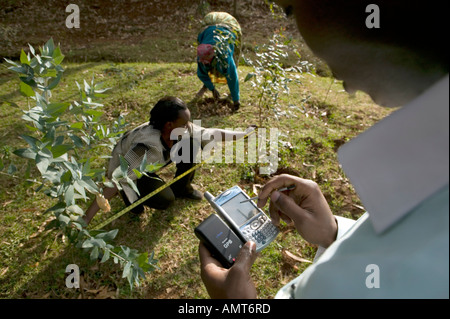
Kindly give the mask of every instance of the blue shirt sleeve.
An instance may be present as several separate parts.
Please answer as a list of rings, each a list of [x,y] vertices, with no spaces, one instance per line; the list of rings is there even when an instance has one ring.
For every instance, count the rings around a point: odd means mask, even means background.
[[[228,56],[227,62],[228,66],[228,67],[226,71],[226,76],[227,82],[232,98],[233,102],[236,102],[240,100],[240,96],[239,83],[237,68],[234,61],[232,54]]]
[[[204,84],[209,90],[213,91],[215,87],[210,78],[208,74],[208,71],[206,67],[202,63],[198,63],[197,74],[198,77]]]

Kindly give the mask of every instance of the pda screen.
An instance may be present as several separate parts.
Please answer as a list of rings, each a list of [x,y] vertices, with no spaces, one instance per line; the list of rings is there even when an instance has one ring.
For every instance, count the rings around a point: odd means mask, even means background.
[[[241,226],[250,219],[254,216],[259,213],[256,207],[249,201],[242,203],[240,202],[247,199],[242,193],[240,193],[234,197],[230,200],[221,206],[226,211],[239,227]]]

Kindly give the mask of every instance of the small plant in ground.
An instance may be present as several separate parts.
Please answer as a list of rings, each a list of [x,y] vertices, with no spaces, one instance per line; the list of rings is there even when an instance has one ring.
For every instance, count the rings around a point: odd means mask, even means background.
[[[300,55],[296,49],[291,47],[291,39],[287,39],[281,32],[275,33],[269,41],[269,43],[255,48],[256,56],[256,60],[245,59],[245,63],[253,67],[253,72],[247,74],[244,82],[250,81],[257,93],[257,105],[259,112],[259,125],[263,127],[264,119],[269,120],[272,114],[277,118],[282,115],[286,113],[280,109],[279,101],[281,94],[289,94],[290,90],[289,86],[291,82],[300,83],[300,76],[304,71],[309,72],[311,64],[305,61],[301,61],[297,65],[287,68],[284,65],[283,61],[288,58],[290,49],[300,59]]]
[[[71,102],[52,102],[52,92],[61,80],[64,70],[60,63],[65,59],[59,47],[55,47],[52,38],[43,47],[39,48],[39,53],[30,45],[28,55],[22,49],[19,63],[6,59],[10,70],[19,74],[20,84],[20,92],[27,97],[29,109],[23,112],[22,119],[26,121],[30,133],[21,135],[22,139],[27,142],[28,147],[14,150],[14,154],[34,162],[41,178],[32,182],[39,184],[37,191],[42,191],[57,202],[45,212],[54,214],[55,218],[49,226],[60,230],[74,245],[88,252],[92,260],[98,260],[102,263],[111,259],[123,268],[122,278],[127,278],[131,288],[135,285],[139,286],[141,278],[145,278],[145,273],[156,269],[156,261],[153,254],[143,253],[125,246],[114,247],[113,241],[119,230],[102,231],[89,231],[83,218],[84,212],[78,201],[89,201],[88,193],[95,195],[100,206],[107,210],[109,205],[102,197],[102,186],[116,186],[121,189],[120,182],[126,182],[137,191],[134,183],[128,176],[128,163],[121,157],[121,165],[115,170],[111,181],[106,181],[104,169],[91,166],[104,156],[96,155],[106,148],[110,152],[118,139],[125,131],[126,122],[121,115],[110,127],[99,122],[103,112],[97,99],[103,97],[107,89],[103,89],[100,84],[95,84],[93,78],[89,83],[85,80],[83,85],[77,84],[80,93],[78,101]],[[139,169],[133,171],[140,176],[155,168],[144,162]],[[17,170],[13,163],[7,167],[7,174],[12,174]],[[3,158],[7,159],[11,150],[3,149]],[[0,160],[0,169],[6,168],[4,162]],[[29,166],[25,177],[29,179]],[[30,101],[35,105],[31,108]]]
[[[256,58],[252,60],[244,58],[246,64],[253,67],[253,71],[247,74],[244,82],[250,81],[256,93],[256,105],[258,109],[259,126],[263,127],[268,123],[274,119],[278,121],[281,116],[298,117],[290,110],[298,108],[292,104],[285,110],[281,109],[280,98],[282,94],[289,95],[290,91],[289,87],[292,82],[300,84],[300,76],[304,71],[309,72],[312,65],[304,60],[300,62],[300,55],[293,44],[291,39],[287,39],[283,34],[281,29],[278,33],[274,33],[268,44],[264,44],[255,48]],[[287,68],[284,63],[289,58],[289,52],[294,53],[299,60],[296,65]],[[277,143],[276,150],[290,149],[289,143],[281,141],[277,138],[283,133],[279,133],[276,139]],[[266,143],[258,144],[258,149],[272,148],[276,145],[270,145],[269,140]],[[275,166],[267,171],[274,173],[278,166],[270,165]],[[277,160],[281,159],[281,163],[276,164],[285,165],[282,156],[280,159],[278,153]],[[272,160],[268,162],[272,165]]]

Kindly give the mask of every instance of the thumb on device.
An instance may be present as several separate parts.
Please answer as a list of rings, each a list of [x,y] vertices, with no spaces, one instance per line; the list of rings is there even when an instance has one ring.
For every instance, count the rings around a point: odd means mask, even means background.
[[[244,271],[245,271],[249,272],[251,268],[257,257],[256,248],[256,244],[252,241],[248,241],[242,248],[239,253],[233,266],[233,267],[240,268]]]
[[[257,257],[256,248],[256,244],[249,240],[241,249],[233,266],[228,271],[226,282],[226,292],[227,298],[240,299],[247,299],[245,298],[255,299],[257,295],[256,288],[250,275],[250,270]]]

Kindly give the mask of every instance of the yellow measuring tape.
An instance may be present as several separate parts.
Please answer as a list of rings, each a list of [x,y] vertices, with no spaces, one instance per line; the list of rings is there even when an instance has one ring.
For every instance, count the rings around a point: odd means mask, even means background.
[[[122,216],[131,210],[144,202],[164,189],[168,187],[177,181],[193,171],[201,166],[211,159],[215,154],[209,157],[193,167],[187,171],[176,177],[169,182],[158,188],[144,197],[136,201],[119,212],[93,228],[93,230],[99,230],[103,228],[110,223],[116,219]],[[257,131],[256,129],[244,135],[243,139],[247,138],[250,135]]]

